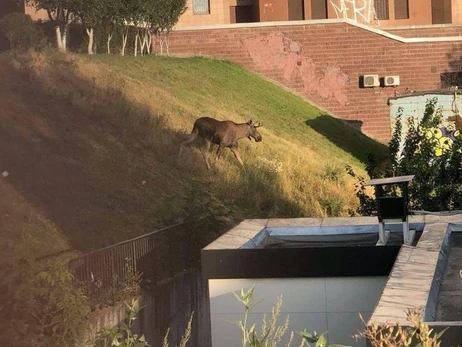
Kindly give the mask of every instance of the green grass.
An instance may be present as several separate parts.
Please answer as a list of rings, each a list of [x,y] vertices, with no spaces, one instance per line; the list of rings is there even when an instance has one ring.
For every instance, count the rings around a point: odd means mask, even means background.
[[[194,233],[200,233],[203,245],[244,218],[342,216],[357,204],[353,194],[353,184],[345,174],[344,165],[348,164],[360,171],[369,152],[380,158],[384,156],[385,146],[370,139],[340,121],[325,114],[295,95],[229,62],[198,58],[91,56],[67,56],[35,54],[15,57],[8,53],[0,57],[0,102],[3,108],[3,121],[0,125],[0,155],[3,159],[0,171],[7,170],[12,174],[4,179],[0,191],[8,189],[12,198],[0,193],[0,206],[14,199],[23,203],[10,206],[16,218],[8,230],[16,235],[15,240],[36,256],[76,249],[85,252],[145,233],[181,220],[185,221]],[[197,148],[187,148],[180,160],[176,159],[180,144],[191,130],[194,120],[202,115],[242,122],[249,117],[263,123],[261,144],[244,139],[240,143],[241,154],[246,166],[244,171],[227,150],[220,161],[212,160],[212,171],[207,171]]]
[[[385,146],[356,131],[343,122],[326,114],[303,100],[298,96],[283,90],[279,87],[232,63],[200,57],[188,58],[158,57],[140,57],[135,61],[130,57],[99,55],[90,58],[107,64],[113,70],[167,91],[173,95],[195,113],[221,116],[228,115],[241,120],[249,118],[261,121],[277,135],[292,141],[297,141],[319,151],[321,155],[324,153],[345,159],[345,152],[351,155],[354,163],[365,162],[368,152],[383,156]]]

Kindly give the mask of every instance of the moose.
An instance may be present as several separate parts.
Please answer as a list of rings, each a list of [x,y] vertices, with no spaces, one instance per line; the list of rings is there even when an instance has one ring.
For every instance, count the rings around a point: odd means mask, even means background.
[[[191,133],[185,141],[181,145],[178,157],[180,157],[184,146],[190,144],[197,139],[200,138],[205,141],[205,147],[203,151],[203,156],[208,169],[210,170],[210,165],[208,159],[208,154],[211,143],[217,144],[218,148],[216,152],[217,157],[220,158],[224,148],[228,147],[233,153],[236,159],[242,166],[244,165],[238,150],[238,140],[247,137],[250,141],[252,138],[257,142],[262,141],[262,137],[256,128],[263,126],[258,122],[254,124],[251,119],[244,123],[239,124],[231,121],[221,121],[208,117],[201,117],[196,120]]]

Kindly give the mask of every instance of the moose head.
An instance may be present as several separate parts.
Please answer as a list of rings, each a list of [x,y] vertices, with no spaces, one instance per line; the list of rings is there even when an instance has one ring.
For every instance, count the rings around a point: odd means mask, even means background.
[[[262,141],[262,137],[260,133],[257,130],[257,128],[262,126],[263,125],[258,122],[254,123],[253,122],[251,119],[246,122],[246,123],[248,126],[248,139],[251,140],[252,138],[257,142],[258,142]]]

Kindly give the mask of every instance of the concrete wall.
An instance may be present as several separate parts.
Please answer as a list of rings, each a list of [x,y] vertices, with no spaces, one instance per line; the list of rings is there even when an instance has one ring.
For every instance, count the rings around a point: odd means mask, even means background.
[[[230,60],[285,86],[308,100],[340,118],[362,124],[362,131],[382,141],[388,141],[390,136],[390,121],[387,103],[388,98],[416,91],[426,91],[440,88],[440,73],[460,70],[462,66],[462,36],[459,41],[443,39],[435,42],[404,39],[380,30],[376,30],[362,25],[334,20],[312,21],[266,23],[217,27],[178,30],[172,33],[170,41],[170,52],[178,54],[212,56],[217,58]],[[397,87],[360,88],[360,77],[366,74],[377,74],[381,77],[389,75],[400,75],[401,85]]]
[[[260,279],[237,279],[209,280],[210,304],[212,328],[212,347],[220,347],[239,346],[241,337],[239,328],[231,323],[239,321],[243,319],[244,306],[238,302],[232,292],[238,292],[242,288],[249,288],[255,283],[255,298],[254,303],[258,303],[252,310],[249,318],[250,325],[256,323],[259,332],[263,315],[267,312],[267,317],[271,319],[271,309],[279,295],[283,295],[283,305],[280,320],[281,325],[289,313],[290,325],[286,334],[288,337],[291,331],[297,331],[305,329],[321,333],[329,330],[329,343],[341,343],[353,346],[367,346],[364,340],[355,341],[351,336],[363,328],[358,313],[360,312],[366,321],[370,316],[379,298],[388,277],[339,277],[335,278]],[[295,337],[296,346],[301,338]]]

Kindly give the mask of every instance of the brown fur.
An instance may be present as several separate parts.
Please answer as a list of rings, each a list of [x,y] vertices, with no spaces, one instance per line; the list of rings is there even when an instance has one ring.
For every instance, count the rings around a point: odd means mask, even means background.
[[[246,137],[250,139],[253,138],[256,142],[260,142],[262,140],[262,136],[258,133],[257,128],[261,126],[259,123],[253,123],[250,119],[248,122],[239,124],[231,121],[219,121],[215,119],[207,117],[203,117],[196,120],[191,133],[186,140],[182,144],[178,156],[180,156],[184,146],[190,144],[198,138],[204,139],[206,145],[203,152],[203,156],[208,169],[210,169],[210,165],[207,156],[211,143],[217,144],[218,148],[216,153],[218,158],[220,157],[224,148],[228,147],[233,153],[236,159],[243,166],[243,162],[238,151],[238,140]]]

